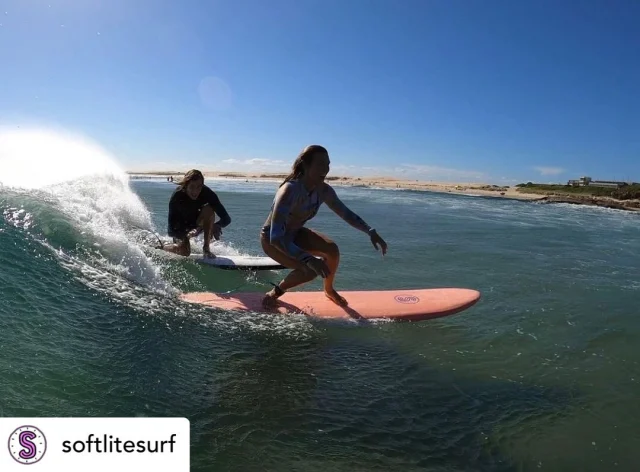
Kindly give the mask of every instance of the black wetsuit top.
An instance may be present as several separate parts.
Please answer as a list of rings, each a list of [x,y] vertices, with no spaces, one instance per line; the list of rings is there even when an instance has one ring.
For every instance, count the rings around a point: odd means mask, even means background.
[[[230,224],[231,219],[225,208],[220,201],[216,193],[208,187],[204,185],[197,199],[193,200],[187,195],[185,191],[178,187],[173,193],[169,202],[168,223],[168,235],[177,238],[184,238],[189,231],[197,228],[197,219],[202,208],[208,203],[220,219],[215,223],[224,228]]]

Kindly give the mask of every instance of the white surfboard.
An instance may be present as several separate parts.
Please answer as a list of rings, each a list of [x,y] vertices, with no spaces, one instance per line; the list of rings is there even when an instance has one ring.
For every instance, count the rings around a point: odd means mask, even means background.
[[[188,258],[194,262],[212,266],[222,269],[231,270],[277,270],[286,268],[276,261],[269,257],[261,256],[235,255],[224,255],[216,254],[215,258],[205,257],[200,253],[192,253]],[[165,257],[183,259],[185,257],[156,248],[150,248],[155,253]]]
[[[188,257],[198,263],[214,266],[222,269],[237,270],[273,270],[284,269],[284,267],[276,261],[268,257],[236,255],[218,255],[214,258],[205,257],[201,254],[192,254]]]

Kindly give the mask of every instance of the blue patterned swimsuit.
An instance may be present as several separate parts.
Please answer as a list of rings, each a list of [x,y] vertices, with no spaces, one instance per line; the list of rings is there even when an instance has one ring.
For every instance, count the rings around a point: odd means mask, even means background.
[[[370,232],[371,228],[357,215],[345,206],[337,196],[334,189],[330,185],[323,183],[316,189],[309,191],[300,180],[291,180],[282,185],[278,190],[273,201],[270,212],[262,229],[262,235],[268,238],[271,244],[275,245],[292,257],[302,262],[306,261],[313,256],[293,243],[298,230],[317,214],[320,206],[324,203],[343,219],[354,227],[366,233]]]

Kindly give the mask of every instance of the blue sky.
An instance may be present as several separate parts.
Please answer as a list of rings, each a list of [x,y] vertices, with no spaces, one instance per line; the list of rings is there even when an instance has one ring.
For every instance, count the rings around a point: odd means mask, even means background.
[[[46,0],[40,1],[0,0],[0,124],[11,126],[56,126],[85,134],[104,146],[128,169],[199,167],[203,169],[286,171],[301,148],[310,143],[323,144],[330,150],[333,174],[396,175],[428,180],[507,182],[512,181],[562,181],[580,176],[640,181],[640,2],[633,0],[598,1],[360,0],[233,0],[190,1],[144,0]]]

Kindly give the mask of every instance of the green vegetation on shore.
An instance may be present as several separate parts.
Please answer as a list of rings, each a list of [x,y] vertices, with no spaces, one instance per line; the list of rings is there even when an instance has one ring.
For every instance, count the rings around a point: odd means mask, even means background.
[[[592,186],[580,186],[576,187],[568,185],[535,184],[531,182],[516,185],[519,192],[526,193],[531,193],[547,195],[587,196],[594,197],[607,197],[619,200],[640,199],[640,184],[635,184],[628,185],[618,188],[611,188]]]
[[[242,173],[228,172],[227,173],[223,173],[219,174],[219,177],[240,178],[246,178],[246,175]]]

